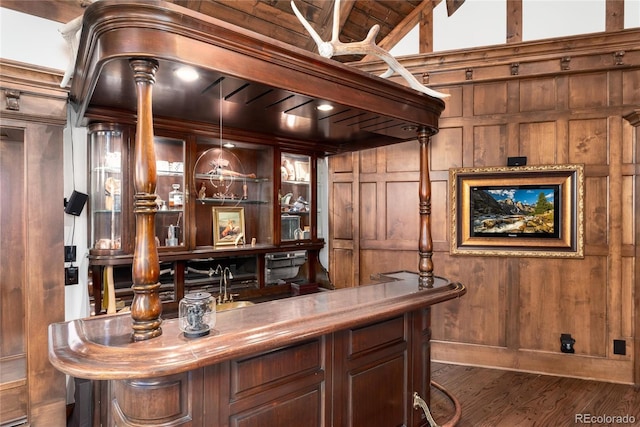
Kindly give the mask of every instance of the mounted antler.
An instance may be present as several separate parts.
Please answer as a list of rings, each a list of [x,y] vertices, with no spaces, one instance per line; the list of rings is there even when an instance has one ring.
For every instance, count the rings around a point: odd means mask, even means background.
[[[392,75],[394,71],[401,75],[410,85],[414,89],[436,98],[443,99],[450,95],[438,92],[423,85],[389,53],[375,44],[375,39],[381,27],[377,24],[372,27],[363,41],[348,43],[344,43],[339,40],[340,4],[340,0],[335,0],[334,7],[332,34],[332,40],[325,42],[302,15],[295,5],[294,0],[291,0],[291,5],[294,12],[302,24],[309,33],[318,46],[319,54],[327,59],[335,56],[357,54],[371,54],[377,56],[387,63],[389,67],[387,71],[379,76],[385,78]]]

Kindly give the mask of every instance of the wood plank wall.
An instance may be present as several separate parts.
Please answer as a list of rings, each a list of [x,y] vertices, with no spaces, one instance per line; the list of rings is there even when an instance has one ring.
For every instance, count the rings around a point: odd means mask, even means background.
[[[634,322],[637,317],[638,279],[638,128],[632,124],[640,106],[640,29],[610,33],[441,54],[420,55],[402,60],[404,66],[436,89],[452,94],[440,122],[440,133],[431,139],[430,157],[435,274],[465,283],[469,291],[463,298],[433,308],[433,360],[628,383],[640,383]],[[455,256],[449,254],[449,169],[459,167],[505,166],[510,156],[527,156],[529,165],[585,164],[585,259]],[[330,275],[337,288],[372,283],[378,273],[405,269],[417,271],[418,187],[418,142],[408,143],[330,158]],[[560,353],[560,336],[569,332],[575,339],[575,354]],[[613,354],[613,339],[626,341],[625,355]],[[373,73],[384,72],[382,64],[370,63],[359,67]]]

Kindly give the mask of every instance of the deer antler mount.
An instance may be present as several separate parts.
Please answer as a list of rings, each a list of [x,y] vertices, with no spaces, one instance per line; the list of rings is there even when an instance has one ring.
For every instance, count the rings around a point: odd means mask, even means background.
[[[388,52],[375,44],[375,38],[378,34],[380,27],[377,23],[369,31],[365,39],[359,42],[344,43],[339,40],[340,4],[340,0],[335,0],[334,7],[332,33],[332,39],[329,41],[323,41],[319,35],[302,15],[296,6],[294,0],[290,0],[293,11],[312,38],[317,43],[319,53],[322,57],[329,58],[334,56],[360,54],[374,55],[386,62],[389,68],[380,77],[386,78],[393,75],[394,71],[400,75],[407,81],[411,88],[436,98],[443,99],[450,96],[427,87],[422,84]]]

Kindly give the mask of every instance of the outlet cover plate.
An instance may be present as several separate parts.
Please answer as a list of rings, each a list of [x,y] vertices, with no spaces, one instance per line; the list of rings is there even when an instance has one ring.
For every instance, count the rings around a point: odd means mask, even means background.
[[[613,343],[613,353],[617,355],[626,355],[626,341],[624,340],[615,340],[614,338]]]

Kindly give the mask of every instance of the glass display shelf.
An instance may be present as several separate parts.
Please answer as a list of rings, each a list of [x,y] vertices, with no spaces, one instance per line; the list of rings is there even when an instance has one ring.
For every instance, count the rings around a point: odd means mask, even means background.
[[[281,229],[280,237],[282,241],[304,240],[311,238],[311,228],[310,219],[308,213],[312,210],[311,190],[313,170],[311,166],[311,156],[287,153],[281,153],[280,170],[281,175],[279,199],[280,199]]]
[[[122,248],[122,191],[123,169],[122,160],[123,142],[123,132],[118,126],[109,124],[90,125],[88,132],[91,153],[90,162],[90,216],[91,230],[90,243],[94,251],[120,252]]]
[[[156,192],[157,196],[156,203],[158,208],[155,218],[155,235],[157,239],[157,243],[160,248],[173,248],[185,246],[185,232],[184,221],[186,206],[188,202],[185,192],[185,140],[161,136],[155,136],[154,140],[156,152],[156,169],[157,179]]]
[[[258,144],[226,141],[215,139],[198,138],[197,157],[193,170],[193,190],[195,205],[195,219],[198,232],[196,236],[196,247],[224,247],[241,241],[249,245],[253,240],[257,244],[273,244],[273,198],[273,166],[274,160],[272,147]]]

